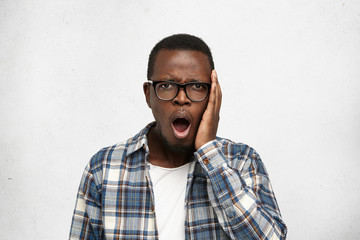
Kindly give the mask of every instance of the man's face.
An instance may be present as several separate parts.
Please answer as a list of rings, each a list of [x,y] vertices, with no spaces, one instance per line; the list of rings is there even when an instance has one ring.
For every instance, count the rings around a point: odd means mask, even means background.
[[[164,143],[173,150],[184,151],[193,150],[195,139],[199,125],[208,102],[208,96],[203,102],[194,102],[187,98],[184,89],[180,89],[178,94],[173,100],[169,101],[160,100],[155,94],[153,86],[145,83],[144,88],[147,104],[152,110],[155,119],[157,123],[156,129]],[[157,81],[171,80],[181,84],[191,82],[201,82],[210,83],[211,68],[207,56],[199,51],[173,50],[160,50],[156,57],[153,74],[150,80]]]

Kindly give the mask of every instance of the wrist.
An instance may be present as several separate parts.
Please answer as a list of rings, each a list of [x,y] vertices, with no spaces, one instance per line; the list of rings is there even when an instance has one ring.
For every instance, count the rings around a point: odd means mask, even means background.
[[[198,150],[194,153],[195,157],[200,164],[204,168],[206,172],[211,172],[216,171],[223,167],[224,163],[226,166],[226,159],[222,151],[222,144],[218,140],[214,139],[201,146]]]
[[[212,137],[210,137],[206,139],[197,141],[195,141],[195,149],[196,151],[205,145],[214,140],[216,140],[216,136]]]

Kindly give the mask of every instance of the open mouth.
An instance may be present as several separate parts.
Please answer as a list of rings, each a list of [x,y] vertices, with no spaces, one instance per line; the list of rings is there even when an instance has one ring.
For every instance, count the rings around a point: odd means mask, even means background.
[[[184,139],[185,138],[189,135],[190,127],[191,124],[190,123],[187,119],[183,118],[176,118],[172,123],[172,127],[176,138],[180,139]]]

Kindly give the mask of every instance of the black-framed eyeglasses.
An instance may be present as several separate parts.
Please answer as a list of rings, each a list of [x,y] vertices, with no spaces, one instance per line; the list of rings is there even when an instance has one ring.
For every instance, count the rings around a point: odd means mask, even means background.
[[[173,100],[178,94],[180,88],[183,88],[188,99],[195,102],[199,102],[204,100],[208,96],[210,88],[211,88],[211,83],[197,82],[191,82],[183,84],[181,84],[171,81],[158,81],[148,80],[150,84],[154,87],[155,93],[158,98],[162,100],[169,101]]]

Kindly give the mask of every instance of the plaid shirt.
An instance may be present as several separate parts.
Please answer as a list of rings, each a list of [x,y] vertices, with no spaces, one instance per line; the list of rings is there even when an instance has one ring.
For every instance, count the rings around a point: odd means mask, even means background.
[[[203,146],[194,153],[187,180],[185,207],[186,207],[185,233],[186,239],[206,240],[221,239],[286,239],[287,228],[281,218],[280,212],[265,168],[259,156],[253,149],[246,145],[232,142],[225,139],[218,138]],[[135,136],[127,141],[101,150],[94,156],[86,167],[79,188],[69,239],[158,239],[158,233],[156,225],[156,206],[154,199],[152,183],[149,174],[149,150],[146,134],[155,123],[151,123]]]

